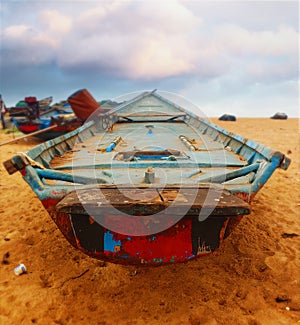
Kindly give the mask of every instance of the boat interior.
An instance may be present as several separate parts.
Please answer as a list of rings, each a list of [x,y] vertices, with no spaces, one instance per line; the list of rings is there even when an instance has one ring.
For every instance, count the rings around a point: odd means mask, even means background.
[[[130,101],[125,102],[108,112],[100,115],[94,114],[82,127],[58,138],[46,142],[30,150],[26,155],[30,161],[34,161],[42,167],[35,169],[44,185],[67,186],[75,183],[80,185],[99,184],[104,186],[128,184],[133,187],[158,185],[187,186],[198,187],[202,184],[218,184],[234,193],[245,193],[245,200],[250,201],[252,193],[258,191],[277,167],[287,168],[289,160],[281,154],[253,141],[227,131],[205,119],[194,114],[155,93],[146,92]]]

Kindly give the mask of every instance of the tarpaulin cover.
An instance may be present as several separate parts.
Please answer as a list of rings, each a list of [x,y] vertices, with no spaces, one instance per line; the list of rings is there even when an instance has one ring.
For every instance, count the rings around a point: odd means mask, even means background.
[[[89,92],[87,89],[82,89],[77,91],[70,96],[68,97],[68,101],[77,117],[81,120],[84,121],[95,111],[101,106],[98,103],[94,98]]]
[[[16,105],[16,107],[20,108],[28,106],[26,105],[28,104],[24,101],[19,101]]]
[[[25,102],[28,103],[36,103],[37,102],[37,98],[35,97],[25,97]]]

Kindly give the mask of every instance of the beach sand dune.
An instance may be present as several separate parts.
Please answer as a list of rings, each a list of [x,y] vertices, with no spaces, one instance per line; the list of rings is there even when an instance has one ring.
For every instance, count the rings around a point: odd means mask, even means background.
[[[19,173],[9,176],[1,163],[18,152],[26,150],[36,144],[33,140],[0,147],[0,192],[0,324],[204,324],[208,325],[223,324],[247,324],[251,325],[270,324],[299,324],[300,316],[300,199],[299,190],[300,186],[298,120],[240,119],[235,122],[220,122],[213,118],[213,122],[227,129],[285,153],[293,160],[288,171],[278,170],[254,199],[251,214],[243,219],[232,235],[226,240],[220,250],[213,254],[187,263],[160,267],[128,267],[111,264],[92,259],[75,250],[64,238],[29,187],[22,179]],[[29,272],[20,276],[14,275],[14,267],[23,262]],[[0,135],[0,142],[8,140],[13,136],[2,131]]]

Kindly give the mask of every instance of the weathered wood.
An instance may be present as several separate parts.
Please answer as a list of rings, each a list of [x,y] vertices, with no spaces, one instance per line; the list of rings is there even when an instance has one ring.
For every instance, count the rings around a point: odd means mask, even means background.
[[[113,187],[109,188],[101,187],[82,189],[70,193],[55,207],[58,212],[81,214],[86,214],[85,207],[95,215],[106,213],[113,207],[118,210],[131,215],[151,215],[162,211],[168,208],[168,213],[198,215],[202,209],[207,210],[211,210],[211,214],[215,216],[225,216],[244,215],[250,213],[250,207],[246,202],[232,195],[229,191],[206,187],[202,188],[183,187],[181,188],[168,187],[164,188],[155,187],[143,188],[123,188]]]

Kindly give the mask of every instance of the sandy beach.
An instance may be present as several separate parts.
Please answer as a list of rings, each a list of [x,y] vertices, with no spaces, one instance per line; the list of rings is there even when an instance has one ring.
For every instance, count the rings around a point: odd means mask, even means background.
[[[251,214],[243,219],[232,235],[226,239],[221,249],[213,254],[187,263],[158,267],[128,267],[106,263],[92,259],[71,247],[46,212],[40,202],[19,174],[8,175],[2,164],[7,159],[39,143],[33,139],[0,147],[0,219],[0,324],[201,324],[205,325],[228,324],[254,325],[275,324],[300,324],[300,176],[299,127],[297,119],[281,120],[242,118],[234,122],[221,122],[216,119],[211,120],[220,126],[282,152],[293,160],[287,171],[277,170],[253,201]],[[20,276],[14,275],[14,267],[23,262],[27,268],[27,273]],[[0,143],[12,139],[12,134],[0,130]]]

